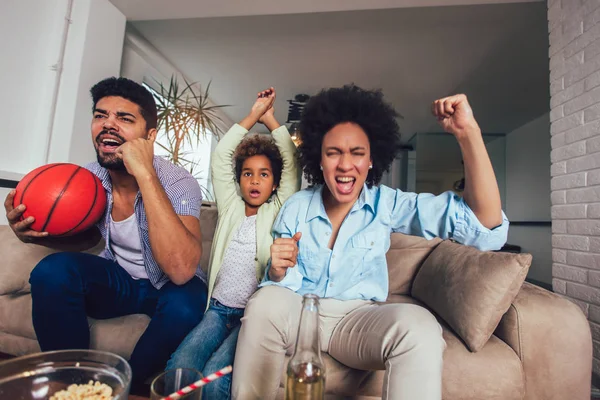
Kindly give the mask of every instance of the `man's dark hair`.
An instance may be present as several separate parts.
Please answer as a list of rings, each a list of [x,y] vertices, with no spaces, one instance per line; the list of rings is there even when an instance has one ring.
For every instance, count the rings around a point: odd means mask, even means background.
[[[341,87],[323,90],[315,96],[311,97],[304,109],[299,128],[302,136],[302,143],[299,147],[299,161],[307,181],[311,184],[324,184],[324,178],[320,169],[321,159],[321,146],[325,134],[338,124],[345,123],[354,123],[361,127],[365,132],[369,140],[373,168],[369,170],[366,182],[369,187],[379,184],[384,172],[388,171],[400,148],[400,133],[396,119],[399,115],[390,104],[386,103],[380,90],[365,90],[352,84]]]
[[[138,105],[140,109],[140,113],[146,122],[146,130],[157,128],[157,108],[153,96],[146,88],[134,81],[123,77],[111,77],[103,80],[94,85],[90,91],[93,101],[93,110],[95,110],[98,101],[105,97],[116,96],[124,98]]]
[[[234,154],[236,178],[237,182],[240,182],[241,175],[244,162],[249,158],[258,155],[264,155],[270,160],[275,185],[279,186],[283,164],[282,157],[272,138],[266,135],[252,134],[254,135],[247,136],[237,147]]]

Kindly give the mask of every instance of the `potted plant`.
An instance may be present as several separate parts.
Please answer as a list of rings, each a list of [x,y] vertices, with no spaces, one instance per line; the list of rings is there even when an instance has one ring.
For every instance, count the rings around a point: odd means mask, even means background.
[[[202,171],[198,170],[198,163],[193,156],[194,150],[190,150],[198,147],[203,139],[207,138],[208,131],[218,139],[223,132],[216,122],[222,121],[216,111],[226,105],[209,105],[209,97],[210,81],[203,92],[195,81],[191,83],[184,79],[184,84],[180,85],[176,77],[171,77],[168,87],[157,81],[157,89],[149,88],[154,96],[157,105],[158,119],[157,124],[158,136],[156,144],[164,150],[166,158],[175,164],[184,167],[193,175],[198,178]],[[211,199],[208,189],[202,185],[201,186],[205,199]]]

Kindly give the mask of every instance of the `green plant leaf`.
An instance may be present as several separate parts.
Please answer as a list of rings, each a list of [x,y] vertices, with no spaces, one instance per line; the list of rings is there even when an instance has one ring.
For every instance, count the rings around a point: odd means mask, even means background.
[[[175,164],[187,169],[198,178],[198,162],[194,161],[192,152],[187,152],[182,149],[185,144],[196,147],[203,145],[201,139],[207,138],[207,131],[212,133],[217,140],[223,135],[218,123],[222,121],[217,111],[230,105],[209,105],[209,95],[212,81],[209,81],[204,90],[195,82],[189,82],[184,77],[182,85],[173,74],[167,85],[155,80],[157,89],[148,87],[155,99],[158,117],[157,126],[159,133],[159,140],[155,143],[167,153],[165,157]],[[206,188],[202,188],[207,197],[211,197]]]

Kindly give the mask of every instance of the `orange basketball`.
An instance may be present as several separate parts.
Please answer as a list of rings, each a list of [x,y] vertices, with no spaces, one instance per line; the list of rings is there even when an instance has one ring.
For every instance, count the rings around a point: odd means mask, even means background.
[[[36,219],[30,228],[40,232],[46,232],[54,236],[62,235],[66,236],[71,235],[84,231],[89,228],[99,220],[103,214],[106,206],[106,194],[100,180],[88,170],[75,164],[65,163],[57,163],[41,166],[28,173],[17,185],[13,205],[23,204],[27,207],[22,218],[32,216]]]

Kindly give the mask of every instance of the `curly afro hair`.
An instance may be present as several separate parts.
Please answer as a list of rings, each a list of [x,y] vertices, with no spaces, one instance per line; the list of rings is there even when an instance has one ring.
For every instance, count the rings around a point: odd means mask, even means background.
[[[124,98],[138,105],[140,109],[140,113],[146,122],[146,130],[157,128],[157,107],[153,95],[143,86],[132,80],[121,77],[111,77],[103,80],[94,85],[90,90],[93,102],[93,110],[95,110],[97,102],[106,97],[115,96]]]
[[[274,184],[278,186],[280,181],[283,165],[283,161],[279,150],[270,136],[258,134],[254,134],[246,137],[237,147],[234,154],[236,179],[239,184],[244,162],[249,158],[258,155],[264,155],[270,160],[274,180]]]
[[[396,119],[399,115],[390,104],[386,103],[380,90],[365,90],[352,84],[337,88],[325,89],[309,100],[304,109],[299,128],[302,135],[302,143],[299,147],[299,161],[307,180],[311,185],[324,183],[324,178],[320,169],[322,140],[327,132],[340,123],[353,123],[359,125],[368,136],[373,167],[369,172],[366,181],[368,187],[379,184],[384,172],[388,171],[401,146],[399,129]]]

